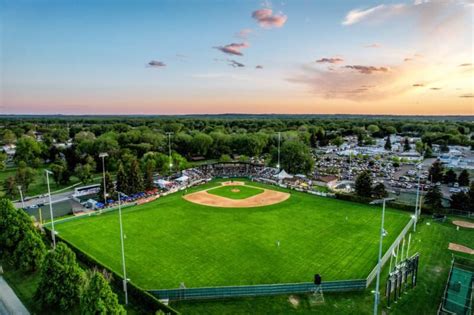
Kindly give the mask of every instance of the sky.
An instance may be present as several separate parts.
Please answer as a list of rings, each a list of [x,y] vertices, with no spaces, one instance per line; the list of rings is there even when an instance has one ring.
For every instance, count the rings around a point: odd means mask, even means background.
[[[56,0],[0,0],[0,114],[208,114],[233,113],[342,114],[451,115],[474,115],[474,45],[473,38],[474,0],[423,0],[363,1],[289,0],[267,1],[232,0],[127,0]]]

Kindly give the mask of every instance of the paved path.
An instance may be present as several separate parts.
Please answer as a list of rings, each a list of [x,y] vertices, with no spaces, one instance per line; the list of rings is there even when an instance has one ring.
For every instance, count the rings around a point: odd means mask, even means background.
[[[0,315],[28,315],[30,314],[4,279],[0,275]]]

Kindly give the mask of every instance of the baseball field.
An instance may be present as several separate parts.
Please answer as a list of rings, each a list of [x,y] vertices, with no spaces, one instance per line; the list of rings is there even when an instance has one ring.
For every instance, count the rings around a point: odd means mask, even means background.
[[[321,274],[324,280],[360,279],[365,278],[377,262],[381,210],[381,206],[372,206],[316,196],[243,180],[236,183],[226,183],[222,180],[214,180],[204,185],[175,193],[146,204],[123,209],[123,218],[127,275],[130,281],[145,289],[178,288],[182,282],[187,287],[200,287],[279,283],[310,282],[316,272]],[[71,221],[55,224],[59,235],[106,266],[121,274],[121,253],[118,211],[113,211],[102,215],[82,217]],[[384,249],[387,249],[410,219],[409,213],[387,209],[385,220],[385,228],[388,233],[384,240]],[[249,203],[253,198],[264,203],[239,207],[219,206],[219,202],[237,201]],[[210,207],[195,200],[187,201],[189,197],[196,193],[205,199],[217,198]]]

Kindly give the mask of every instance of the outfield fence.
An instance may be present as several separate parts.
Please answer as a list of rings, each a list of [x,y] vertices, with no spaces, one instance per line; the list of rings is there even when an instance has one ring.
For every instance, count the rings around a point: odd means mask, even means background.
[[[399,245],[406,235],[414,223],[415,218],[411,218],[407,225],[404,228],[382,257],[382,267],[390,258],[394,249]],[[371,283],[374,279],[376,277],[378,268],[378,263],[369,274],[366,280],[366,287],[369,287]]]
[[[215,287],[185,288],[154,290],[147,291],[160,299],[179,300],[208,299],[263,296],[286,294],[296,294],[309,293],[315,290],[316,284],[309,282],[303,283],[274,284],[258,285],[231,286]],[[339,292],[365,290],[366,286],[366,279],[360,279],[356,280],[346,280],[322,282],[321,285],[324,292]]]

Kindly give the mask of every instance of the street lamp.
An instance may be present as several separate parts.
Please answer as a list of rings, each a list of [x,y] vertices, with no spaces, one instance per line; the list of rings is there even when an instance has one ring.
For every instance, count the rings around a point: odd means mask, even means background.
[[[19,190],[21,202],[22,204],[22,208],[25,208],[24,200],[22,190],[22,186],[20,185],[16,187],[19,189],[17,190]]]
[[[382,250],[383,238],[386,234],[386,231],[384,230],[384,226],[385,206],[387,201],[395,200],[395,198],[382,198],[384,199],[375,200],[370,203],[371,204],[378,204],[383,203],[382,214],[381,226],[380,235],[379,251],[378,260],[377,271],[376,288],[375,292],[374,309],[374,315],[377,315],[377,310],[380,299],[380,293],[379,289],[380,285],[380,277],[382,261]]]
[[[121,197],[122,193],[118,191],[118,205],[119,215],[120,231],[121,247],[122,257],[123,277],[123,287],[125,298],[125,304],[128,305],[127,281],[126,272],[125,254],[124,251],[124,244],[123,229],[122,222],[121,201]]]
[[[170,174],[171,176],[172,169],[173,163],[172,165],[171,152],[171,135],[174,133],[170,132],[166,132],[166,133],[168,136],[169,152],[169,168]]]
[[[106,196],[107,196],[106,192],[106,188],[105,171],[105,157],[107,157],[109,156],[108,153],[100,153],[99,156],[102,160],[103,170],[103,184],[104,192],[103,190],[104,196],[104,206],[105,206],[107,201]]]
[[[51,234],[53,243],[53,247],[55,250],[56,246],[55,231],[54,226],[54,222],[52,206],[51,194],[49,180],[49,174],[53,174],[54,173],[50,171],[45,169],[47,184],[48,189],[49,205],[50,210],[51,226],[52,227]]]
[[[419,213],[419,209],[420,200],[419,202],[420,192],[420,172],[418,172],[418,179],[416,197],[415,211],[414,218],[414,232],[416,232],[416,226],[417,220],[419,216],[418,211]]]
[[[281,136],[281,132],[278,132],[278,161],[277,168],[280,169],[280,148]]]

